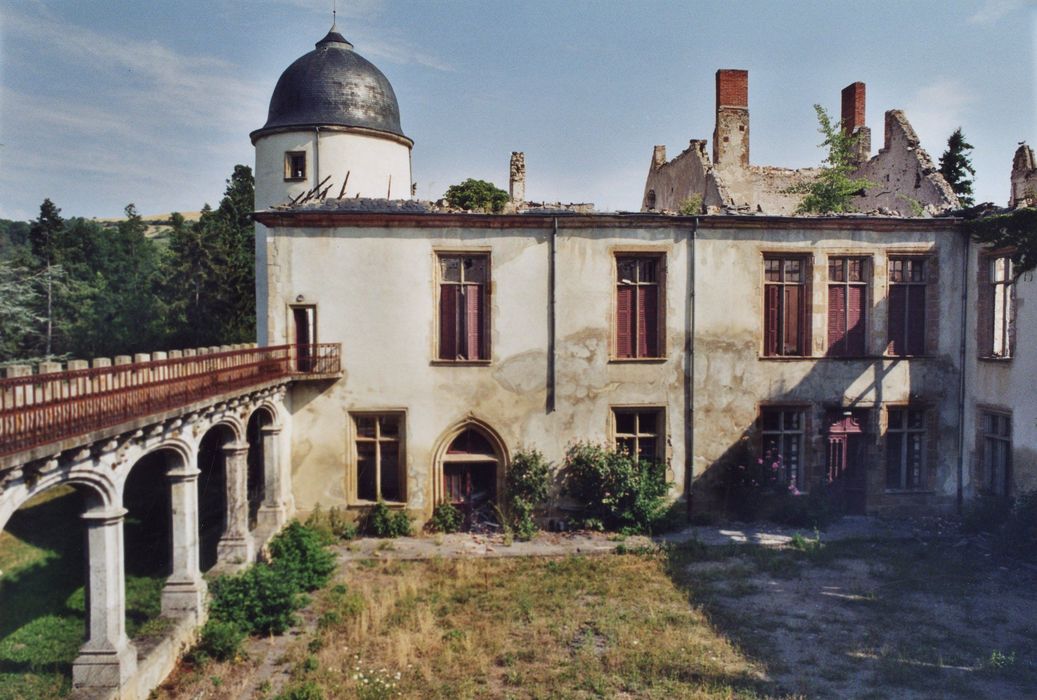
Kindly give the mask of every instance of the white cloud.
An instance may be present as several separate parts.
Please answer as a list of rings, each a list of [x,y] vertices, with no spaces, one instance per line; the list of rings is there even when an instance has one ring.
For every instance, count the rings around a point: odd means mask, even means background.
[[[1026,4],[1026,0],[984,0],[980,6],[968,19],[969,23],[987,25],[994,24],[1009,14],[1022,7]]]
[[[935,159],[941,154],[950,134],[965,121],[967,109],[975,100],[973,93],[958,80],[947,78],[940,78],[919,90],[905,106],[906,115],[921,140],[923,148]]]

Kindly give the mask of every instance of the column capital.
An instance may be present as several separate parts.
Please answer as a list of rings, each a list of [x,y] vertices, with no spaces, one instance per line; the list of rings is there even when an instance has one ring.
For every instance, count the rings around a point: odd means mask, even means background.
[[[194,466],[182,466],[172,468],[166,473],[167,477],[174,482],[183,482],[195,480],[201,474],[201,470]]]
[[[261,426],[260,431],[263,434],[274,435],[278,435],[283,431],[283,427],[278,425],[276,426],[271,425],[267,426]]]
[[[247,453],[249,449],[249,444],[246,442],[234,442],[226,444],[222,448],[223,452],[228,455]]]
[[[119,506],[96,508],[86,511],[80,517],[91,525],[105,525],[120,522],[128,512],[126,508]]]

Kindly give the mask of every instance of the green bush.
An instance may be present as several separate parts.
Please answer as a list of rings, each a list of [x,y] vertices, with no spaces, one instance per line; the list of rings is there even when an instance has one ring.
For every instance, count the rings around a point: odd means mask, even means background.
[[[665,465],[658,462],[636,459],[628,454],[611,450],[601,446],[581,442],[571,445],[567,451],[563,473],[563,492],[585,506],[588,518],[600,520],[608,528],[649,533],[663,515],[666,508],[665,499],[669,486],[665,479]]]
[[[516,538],[520,540],[528,540],[535,536],[539,529],[535,519],[535,513],[548,499],[551,475],[551,467],[538,450],[520,450],[515,455],[505,476],[505,492],[504,497],[505,513]]]
[[[463,515],[456,507],[449,503],[441,503],[435,507],[433,514],[425,526],[430,532],[453,533],[457,532],[461,529],[463,522]]]
[[[982,490],[977,496],[968,503],[964,510],[962,517],[962,526],[965,531],[971,533],[987,532],[994,533],[998,532],[1009,518],[1012,510],[1012,502],[1010,498]]]
[[[469,178],[459,184],[450,186],[444,196],[450,205],[467,211],[472,210],[497,213],[501,212],[509,200],[509,193],[498,188],[492,183],[486,181]]]
[[[216,577],[210,584],[210,598],[209,613],[212,620],[236,625],[243,631],[253,634],[281,634],[295,623],[294,611],[304,604],[294,577],[284,575],[284,571],[265,564],[258,564],[237,575]]]
[[[334,554],[327,549],[319,533],[294,521],[272,539],[269,546],[273,561],[273,568],[296,586],[299,590],[312,591],[324,585],[330,577],[336,566]]]
[[[233,622],[223,622],[216,620],[209,620],[201,629],[199,641],[194,654],[196,659],[201,654],[217,660],[228,660],[237,657],[240,652],[242,644],[246,636],[246,631]]]
[[[325,700],[326,696],[317,683],[313,681],[305,681],[307,682],[296,683],[290,686],[276,696],[275,700]]]
[[[1022,493],[1015,499],[1008,516],[1000,531],[1000,547],[1007,554],[1032,561],[1037,561],[1037,490]]]
[[[410,518],[404,510],[395,511],[391,509],[382,501],[378,501],[367,516],[366,531],[376,537],[389,538],[411,535],[411,523]]]
[[[305,522],[305,526],[317,532],[325,544],[332,544],[338,541],[355,539],[358,535],[359,529],[355,522],[351,521],[344,510],[337,507],[333,507],[325,513],[318,502]]]

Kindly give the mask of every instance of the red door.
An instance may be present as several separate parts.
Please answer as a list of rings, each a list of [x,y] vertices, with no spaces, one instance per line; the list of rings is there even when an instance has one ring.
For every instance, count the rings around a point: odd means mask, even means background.
[[[844,512],[852,514],[864,514],[866,510],[866,472],[864,456],[866,414],[861,411],[849,411],[837,413],[829,413],[826,420],[828,449],[827,462],[827,476],[828,486],[835,502]]]

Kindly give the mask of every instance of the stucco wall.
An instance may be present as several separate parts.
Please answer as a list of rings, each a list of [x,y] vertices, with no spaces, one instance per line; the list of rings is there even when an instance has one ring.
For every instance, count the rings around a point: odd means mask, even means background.
[[[681,350],[685,343],[687,258],[681,230],[563,231],[557,237],[557,390],[555,411],[546,411],[549,230],[343,228],[278,230],[270,242],[280,270],[270,296],[271,343],[288,338],[288,307],[300,294],[317,306],[318,341],[342,343],[343,378],[329,386],[298,385],[293,391],[293,472],[296,503],[300,510],[353,503],[350,411],[406,411],[407,505],[418,516],[430,514],[432,503],[431,476],[437,448],[450,430],[471,416],[492,428],[511,452],[524,446],[540,449],[549,460],[560,464],[567,444],[573,440],[609,441],[611,405],[664,407],[674,496],[683,490],[684,377]],[[487,365],[457,366],[435,361],[436,251],[490,252],[491,258],[491,360]],[[615,284],[614,253],[626,251],[656,252],[666,256],[666,360],[610,362],[611,322]]]

